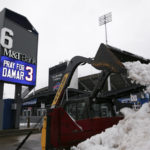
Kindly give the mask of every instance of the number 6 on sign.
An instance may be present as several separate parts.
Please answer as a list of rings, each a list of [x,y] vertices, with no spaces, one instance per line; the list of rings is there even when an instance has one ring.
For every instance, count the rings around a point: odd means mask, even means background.
[[[26,81],[27,81],[31,82],[33,79],[33,68],[29,66],[26,66],[26,70],[29,71],[28,74],[29,75],[25,77]]]
[[[1,35],[0,44],[4,47],[8,49],[11,49],[13,46],[13,41],[12,37],[14,34],[12,30],[7,28],[2,28],[1,31]]]

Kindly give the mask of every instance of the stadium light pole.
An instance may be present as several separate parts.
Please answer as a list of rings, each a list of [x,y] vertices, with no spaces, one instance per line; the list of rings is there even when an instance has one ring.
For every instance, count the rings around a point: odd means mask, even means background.
[[[106,24],[112,21],[112,13],[111,12],[109,13],[104,15],[100,17],[99,18],[99,24],[100,26],[105,25],[105,32],[106,44],[108,44],[107,33],[107,28]],[[108,91],[111,91],[111,85],[110,76],[109,76],[107,81],[108,83]]]
[[[112,21],[112,13],[111,12],[109,13],[104,15],[100,17],[99,18],[99,24],[100,26],[105,25],[105,32],[106,44],[108,44],[107,33],[107,28],[106,24]]]

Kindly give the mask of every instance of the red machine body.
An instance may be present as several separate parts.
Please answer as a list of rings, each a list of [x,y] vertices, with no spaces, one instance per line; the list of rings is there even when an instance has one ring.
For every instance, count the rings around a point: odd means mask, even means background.
[[[63,108],[57,108],[47,115],[51,118],[50,132],[48,134],[50,135],[49,139],[50,139],[49,143],[54,147],[61,148],[66,148],[75,145],[84,140],[85,140],[93,135],[97,134],[101,132],[119,122],[119,120],[123,118],[124,117],[113,117],[99,118],[95,118],[80,120],[76,121],[71,118],[66,112]]]

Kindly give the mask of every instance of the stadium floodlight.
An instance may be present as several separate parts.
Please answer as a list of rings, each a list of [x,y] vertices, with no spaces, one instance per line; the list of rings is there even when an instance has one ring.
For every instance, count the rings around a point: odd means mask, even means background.
[[[100,26],[105,25],[105,31],[106,43],[106,45],[108,41],[107,38],[107,29],[106,24],[112,21],[112,13],[111,12],[109,13],[104,15],[100,17],[99,18],[99,24]]]
[[[100,26],[105,25],[105,31],[106,45],[108,43],[107,36],[107,29],[106,24],[112,21],[112,13],[111,12],[109,13],[104,15],[100,17],[99,18],[99,24]],[[109,76],[107,81],[108,83],[108,91],[111,91],[111,85],[110,76]]]

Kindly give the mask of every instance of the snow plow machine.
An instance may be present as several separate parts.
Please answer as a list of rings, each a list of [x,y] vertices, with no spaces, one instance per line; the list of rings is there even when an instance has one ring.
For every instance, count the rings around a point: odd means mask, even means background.
[[[72,58],[66,69],[59,88],[49,109],[43,121],[42,135],[41,140],[41,144],[42,150],[57,150],[70,149],[71,146],[76,145],[90,137],[103,131],[107,128],[112,126],[117,123],[123,118],[122,114],[116,113],[116,111],[123,107],[130,107],[130,106],[119,103],[116,99],[120,97],[141,91],[146,87],[138,84],[132,83],[127,87],[113,91],[110,91],[103,93],[103,87],[106,82],[108,77],[112,74],[118,74],[127,79],[127,71],[123,63],[126,62],[140,61],[142,63],[149,64],[150,60],[144,58],[136,55],[113,47],[105,44],[101,44],[94,58],[87,58],[79,56],[76,56]],[[72,100],[66,100],[65,97],[66,90],[70,83],[72,77],[76,68],[81,64],[85,64],[86,62],[96,69],[100,70],[100,75],[96,85],[93,90],[84,97],[76,98]]]

